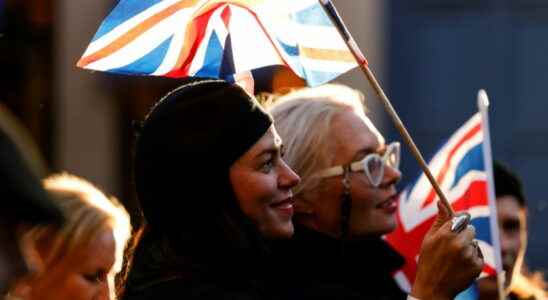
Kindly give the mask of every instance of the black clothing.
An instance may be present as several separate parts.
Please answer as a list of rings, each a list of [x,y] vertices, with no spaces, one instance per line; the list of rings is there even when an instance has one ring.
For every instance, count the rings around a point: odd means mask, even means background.
[[[203,236],[206,228],[216,231],[219,224],[213,224],[215,228],[211,228],[213,218],[218,218],[227,205],[237,205],[228,179],[230,166],[259,140],[266,132],[272,124],[270,116],[264,112],[255,99],[251,97],[241,88],[221,80],[198,79],[193,82],[182,86],[169,93],[156,104],[144,121],[135,145],[135,181],[138,199],[146,219],[151,227],[163,230],[170,230],[175,226],[179,227],[177,231],[189,229],[188,234],[193,235],[192,242],[197,240],[192,227],[202,227],[198,236]]]
[[[64,217],[60,208],[52,201],[42,185],[40,179],[31,167],[30,161],[25,156],[23,151],[30,151],[30,149],[24,149],[15,142],[17,138],[24,139],[22,128],[15,123],[15,119],[2,107],[0,107],[0,192],[2,199],[0,202],[0,218],[6,219],[16,224],[23,222],[34,224],[37,223],[51,223],[60,224],[64,221]]]
[[[279,299],[293,299],[297,300],[320,299],[406,299],[407,295],[399,288],[392,277],[392,273],[403,265],[404,259],[385,242],[379,238],[342,242],[338,240],[296,224],[294,238],[287,241],[281,241],[272,248],[275,257],[273,279],[269,281],[273,286],[281,291]]]
[[[237,252],[224,249],[216,249],[217,253],[205,260],[196,257],[180,256],[173,250],[167,237],[148,232],[141,242],[135,256],[135,262],[129,278],[123,300],[189,299],[252,300],[272,299],[265,287],[262,272],[266,269],[263,263],[263,255],[246,251]]]
[[[145,120],[136,143],[135,176],[137,195],[149,228],[135,252],[133,267],[129,274],[124,299],[136,300],[157,299],[265,299],[259,273],[263,268],[261,263],[268,250],[256,226],[241,212],[230,182],[229,171],[233,163],[250,149],[267,131],[272,123],[270,116],[264,112],[255,100],[239,87],[220,80],[198,79],[192,83],[184,85],[170,93],[155,106]]]

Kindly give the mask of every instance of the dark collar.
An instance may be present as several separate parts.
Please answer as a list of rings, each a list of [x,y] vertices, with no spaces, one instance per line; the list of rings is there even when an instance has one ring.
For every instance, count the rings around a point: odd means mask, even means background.
[[[289,262],[295,266],[294,270],[304,270],[312,275],[325,276],[319,274],[333,274],[337,276],[359,272],[365,277],[391,276],[391,274],[402,267],[404,263],[404,258],[400,255],[380,237],[370,238],[357,240],[345,241],[340,240],[296,224],[295,227],[295,233],[292,239],[287,241],[280,241],[274,249],[275,254],[281,261],[288,259]]]

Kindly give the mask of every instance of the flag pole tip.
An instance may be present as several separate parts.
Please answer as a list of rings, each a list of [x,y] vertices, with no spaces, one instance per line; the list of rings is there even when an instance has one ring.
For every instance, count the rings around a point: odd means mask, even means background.
[[[489,106],[489,100],[486,92],[484,89],[480,89],[478,92],[478,98],[477,96],[478,102],[478,107],[484,107],[484,108]]]

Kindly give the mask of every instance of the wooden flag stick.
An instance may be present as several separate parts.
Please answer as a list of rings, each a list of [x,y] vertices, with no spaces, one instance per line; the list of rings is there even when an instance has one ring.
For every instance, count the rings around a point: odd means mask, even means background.
[[[454,212],[451,206],[433,175],[430,171],[423,157],[409,133],[386,95],[368,66],[368,62],[348,30],[333,4],[330,0],[318,0],[337,29],[353,55],[364,74],[381,101],[386,111],[392,119],[397,129],[403,138],[405,143],[409,146],[411,151],[439,197],[443,205],[447,207],[452,216]]]

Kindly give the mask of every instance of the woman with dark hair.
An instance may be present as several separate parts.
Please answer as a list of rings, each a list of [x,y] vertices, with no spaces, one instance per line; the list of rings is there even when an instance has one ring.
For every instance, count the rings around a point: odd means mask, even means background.
[[[282,150],[281,141],[273,126],[271,117],[259,106],[256,100],[239,87],[220,80],[201,79],[176,89],[160,100],[145,119],[136,143],[135,162],[135,181],[138,198],[148,225],[143,238],[135,251],[133,268],[128,277],[125,299],[267,299],[260,273],[268,253],[267,240],[289,238],[293,233],[292,217],[293,207],[291,188],[299,182],[299,177],[281,160]]]

